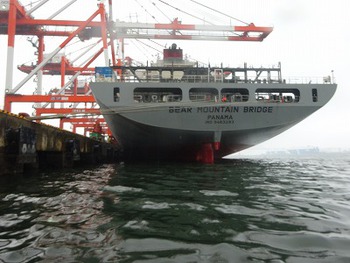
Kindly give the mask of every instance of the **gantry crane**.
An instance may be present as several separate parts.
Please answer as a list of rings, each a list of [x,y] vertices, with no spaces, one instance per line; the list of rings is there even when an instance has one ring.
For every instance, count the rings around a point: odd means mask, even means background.
[[[85,21],[61,20],[55,20],[54,17],[76,1],[72,1],[60,9],[48,19],[35,19],[31,14],[43,5],[47,0],[40,3],[28,11],[22,6],[18,0],[12,0],[8,1],[0,1],[0,34],[8,34],[7,62],[5,105],[4,109],[11,112],[11,104],[15,102],[34,102],[36,106],[35,116],[39,116],[43,114],[58,114],[63,116],[63,114],[90,113],[99,113],[98,109],[95,108],[96,102],[86,86],[79,90],[77,87],[77,76],[84,75],[92,76],[94,71],[91,65],[98,56],[103,52],[105,56],[105,64],[109,66],[106,18],[105,7],[102,3],[98,5],[98,9]],[[17,68],[29,74],[15,86],[12,85],[13,81],[13,68],[15,41],[15,35],[37,36],[38,40],[36,46],[38,55],[37,64],[27,65],[22,65]],[[92,38],[101,38],[98,42],[102,42],[102,48],[95,54],[83,65],[79,67],[75,67],[65,56],[59,53],[75,36],[83,41]],[[44,74],[56,75],[60,75],[61,79],[60,88],[51,90],[48,95],[42,95],[42,79]],[[44,39],[46,36],[61,37],[65,38],[62,42],[55,50],[48,54],[44,55],[45,47]],[[38,80],[35,95],[22,95],[18,94],[23,85],[36,74]],[[74,107],[55,107],[57,103],[74,103]],[[71,79],[67,83],[65,80],[65,75],[72,75]],[[75,130],[74,118],[70,120],[73,125],[73,130]],[[64,119],[61,119],[60,126],[63,127]],[[84,103],[83,108],[76,105]],[[93,20],[99,17],[99,21]],[[100,118],[98,121],[104,122]]]

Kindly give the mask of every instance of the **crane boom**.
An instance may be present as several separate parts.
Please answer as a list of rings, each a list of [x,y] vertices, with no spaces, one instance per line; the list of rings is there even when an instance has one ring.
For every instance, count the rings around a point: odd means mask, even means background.
[[[273,31],[273,27],[261,27],[256,26],[252,23],[248,25],[240,26],[214,25],[206,25],[182,24],[177,18],[168,24],[156,23],[133,23],[117,21],[112,24],[112,28],[108,31],[117,38],[129,38],[152,39],[170,39],[193,40],[204,40],[227,41],[262,41]]]

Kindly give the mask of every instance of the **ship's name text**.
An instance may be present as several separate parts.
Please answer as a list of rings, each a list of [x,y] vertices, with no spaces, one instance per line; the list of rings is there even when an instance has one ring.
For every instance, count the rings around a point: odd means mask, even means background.
[[[249,111],[249,113],[253,112],[256,113],[254,112],[261,113],[272,113],[273,109],[273,107],[245,107],[247,106],[243,107],[243,111],[244,113],[248,113]]]
[[[240,112],[247,113],[272,113],[273,111],[273,107],[269,107],[263,106],[265,107],[257,106],[259,107],[247,106],[242,107],[234,106],[227,106],[199,107],[194,110],[194,108],[185,106],[183,107],[176,106],[172,107],[169,107],[169,113],[191,113],[195,112],[200,113],[236,113]]]
[[[192,109],[194,108],[190,107],[178,107],[174,106],[176,107],[169,107],[169,113],[192,113]]]

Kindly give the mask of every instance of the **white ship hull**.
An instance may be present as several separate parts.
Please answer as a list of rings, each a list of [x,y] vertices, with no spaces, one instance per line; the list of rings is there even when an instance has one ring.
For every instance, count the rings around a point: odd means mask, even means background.
[[[114,82],[96,82],[91,84],[92,91],[113,134],[124,151],[124,159],[137,160],[141,159],[203,161],[210,152],[217,158],[251,147],[275,136],[295,125],[326,104],[334,95],[336,88],[336,84],[294,84],[272,83],[268,84],[246,83],[139,83]],[[170,102],[161,98],[156,98],[157,92],[162,89],[169,90],[174,89],[181,90],[181,101],[174,101]],[[190,94],[193,89],[197,91],[201,89],[208,90],[216,89],[219,94],[209,101],[193,99]],[[222,94],[232,89],[244,91],[247,98],[233,101],[221,101]],[[154,101],[135,101],[135,93],[139,89],[144,93],[149,89],[154,95]],[[273,100],[271,94],[281,94]]]

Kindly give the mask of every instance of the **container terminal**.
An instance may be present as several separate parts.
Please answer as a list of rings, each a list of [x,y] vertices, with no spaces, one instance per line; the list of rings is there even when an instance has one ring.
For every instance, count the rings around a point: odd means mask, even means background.
[[[104,52],[105,65],[109,67],[108,46],[114,55],[113,38],[107,39],[107,19],[111,18],[106,12],[104,3],[96,0],[97,8],[93,13],[87,15],[86,19],[80,21],[59,19],[55,17],[62,16],[66,17],[65,12],[79,9],[79,4],[77,0],[55,3],[55,10],[49,9],[50,15],[47,11],[48,0],[35,2],[12,0],[0,0],[0,35],[7,37],[7,51],[6,74],[5,86],[4,107],[0,114],[0,160],[1,174],[12,174],[21,173],[28,169],[44,167],[70,167],[85,163],[118,162],[119,149],[96,105],[95,100],[89,89],[88,82],[94,74],[94,69],[91,65]],[[19,37],[26,38],[35,51],[36,61],[29,64],[14,65],[15,52],[24,52],[15,48]],[[88,40],[96,41],[93,47],[91,44],[81,47],[80,53],[76,59],[71,59],[66,56],[63,50],[74,40],[81,43]],[[46,77],[58,76],[60,84],[52,87],[43,87]],[[14,67],[27,75],[19,82],[14,73]],[[53,50],[46,47],[57,39],[62,42]],[[45,124],[47,119],[58,121],[57,127]],[[84,63],[76,67],[73,63],[79,59],[85,59]],[[43,9],[48,18],[37,18]],[[14,106],[18,106],[23,112],[14,113]],[[112,1],[108,1],[111,9]],[[117,60],[113,54],[113,61]]]
[[[249,24],[235,29],[242,32],[245,36],[237,36],[225,37],[222,33],[229,27],[216,26],[212,25],[208,30],[201,26],[182,24],[177,17],[169,23],[162,24],[125,23],[113,19],[113,1],[96,1],[97,9],[83,20],[57,19],[64,16],[68,9],[76,12],[82,3],[76,0],[61,3],[48,13],[46,8],[48,0],[39,1],[32,3],[28,1],[10,0],[0,0],[0,35],[7,36],[7,53],[4,108],[0,115],[1,127],[0,150],[2,166],[8,162],[9,158],[20,164],[33,163],[30,158],[39,158],[38,164],[43,161],[42,156],[52,154],[55,150],[59,151],[58,155],[66,161],[57,162],[57,166],[66,166],[67,162],[70,141],[79,142],[81,149],[80,153],[85,153],[83,145],[87,139],[89,145],[111,145],[113,151],[119,148],[114,144],[115,140],[102,115],[89,87],[89,82],[94,77],[95,69],[94,64],[100,56],[105,67],[120,67],[131,63],[132,58],[124,56],[124,39],[151,39],[166,40],[170,39],[181,40],[256,41],[263,39],[251,37],[246,33],[250,30],[263,30],[264,37],[271,32],[271,28],[259,28]],[[16,40],[17,36],[24,36],[35,49],[36,61],[29,64],[18,65],[17,69],[27,74],[22,80],[14,82],[14,57],[16,49]],[[72,44],[73,40],[82,43],[94,40],[94,44],[84,45],[77,59],[72,59],[65,55],[64,50],[67,46]],[[32,102],[34,111],[30,113],[30,118],[25,118],[26,113],[14,116],[12,106]],[[49,91],[43,85],[45,76],[58,76],[60,80],[59,87],[50,87]],[[43,147],[43,142],[53,140],[59,137],[63,138],[56,143],[62,148]],[[58,128],[47,126],[41,121],[52,118],[59,121]],[[62,42],[52,50],[46,49],[46,44],[53,39],[58,39]],[[89,58],[77,67],[75,62],[88,54]],[[48,18],[41,18],[37,16],[44,8]],[[26,137],[35,139],[36,143],[35,147],[27,141]],[[31,155],[29,150],[23,153],[24,145],[33,147]],[[77,129],[83,129],[83,136],[77,134]],[[7,157],[10,153],[17,154],[17,158]],[[31,81],[35,77],[35,84],[34,91],[27,89],[34,89]],[[70,132],[64,130],[68,123],[71,128]],[[46,138],[47,134],[55,134],[54,138]],[[154,35],[145,35],[145,29]],[[15,143],[10,138],[18,138]],[[120,70],[116,70],[116,74],[121,74]],[[181,33],[183,29],[187,34]],[[102,144],[101,137],[105,140]]]
[[[49,159],[59,167],[69,166],[80,160],[95,159],[101,161],[110,161],[121,155],[123,142],[117,136],[117,129],[125,135],[123,141],[130,141],[129,132],[123,131],[124,127],[109,127],[111,117],[100,111],[101,100],[97,102],[90,88],[90,83],[100,81],[116,85],[128,79],[137,82],[148,82],[148,77],[143,81],[132,69],[148,67],[141,64],[135,59],[125,55],[125,39],[140,40],[140,39],[166,41],[170,40],[239,41],[261,42],[273,31],[273,27],[257,26],[253,23],[247,23],[195,1],[190,1],[212,12],[216,12],[240,23],[238,26],[213,24],[203,20],[204,25],[186,24],[176,18],[167,23],[160,23],[153,17],[158,23],[123,22],[118,19],[113,19],[113,1],[96,1],[97,7],[85,20],[56,19],[63,16],[69,8],[76,12],[83,1],[72,0],[66,3],[62,2],[49,15],[45,11],[46,19],[35,15],[47,5],[50,0],[43,0],[28,4],[18,0],[0,0],[0,35],[7,36],[7,52],[4,108],[0,115],[1,128],[0,149],[1,162],[7,172],[18,170],[12,168],[18,164],[22,170],[29,165],[33,167],[51,163]],[[209,65],[203,66],[197,61],[189,63],[197,70],[201,67],[206,70],[200,77],[210,83],[211,79],[219,86],[225,82],[235,84],[243,79],[244,85],[251,83],[267,85],[273,83],[271,73],[275,68],[265,70],[267,76],[263,76],[261,69],[252,69],[256,76],[251,80],[247,75],[246,65],[242,78],[235,75],[243,72],[240,68],[233,68],[228,71],[224,66],[213,68]],[[25,63],[16,68],[27,75],[23,79],[14,81],[14,58],[16,43],[16,36],[24,36],[35,50],[36,60],[30,64]],[[215,152],[219,147],[222,138],[221,131],[215,129],[213,138],[200,140],[198,150],[193,156],[200,156],[199,161],[205,163],[214,163]],[[174,75],[182,72],[173,71],[179,56],[171,64],[167,65],[168,70],[160,69],[161,77],[159,82],[186,82],[182,74]],[[76,58],[65,54],[65,49],[78,42],[80,43],[79,54]],[[32,103],[32,112],[23,111],[14,116],[14,105]],[[59,87],[47,87],[44,78],[56,75],[59,79]],[[215,96],[208,107],[214,107],[224,92],[220,89],[220,93]],[[158,1],[169,7],[188,15],[188,13],[164,1]],[[60,123],[54,128],[43,123],[48,120],[55,120]],[[312,90],[313,102],[322,101],[322,96],[317,97],[317,90]],[[112,72],[111,78],[97,73],[97,68],[102,72]],[[269,102],[271,100],[255,101],[251,98],[248,100],[254,104]],[[46,46],[54,44],[53,38],[60,44],[49,50]],[[299,102],[299,93],[292,93],[294,102]],[[281,90],[276,90],[274,96],[284,98]],[[272,92],[269,88],[264,88],[265,96],[270,96]],[[284,81],[278,74],[276,83],[280,84]],[[234,89],[233,97],[243,89]],[[175,50],[164,48],[169,53]],[[152,85],[152,81],[141,84]],[[85,60],[77,66],[77,61]],[[130,72],[134,74],[135,78],[130,77]],[[288,89],[287,95],[292,92]],[[150,151],[147,156],[153,155]]]

